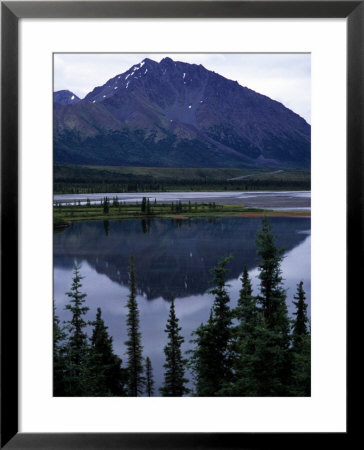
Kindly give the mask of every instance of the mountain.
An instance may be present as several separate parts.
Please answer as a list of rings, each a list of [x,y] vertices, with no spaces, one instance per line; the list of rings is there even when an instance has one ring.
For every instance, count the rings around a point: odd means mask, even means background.
[[[61,91],[54,92],[53,98],[54,104],[60,104],[64,105],[75,104],[79,102],[80,98],[78,97],[70,91],[68,90],[59,90]]]
[[[177,62],[165,57],[160,63],[147,59],[131,67],[127,72],[117,75],[102,86],[97,87],[82,100],[71,103],[64,101],[54,101],[54,163],[59,164],[73,164],[172,167],[228,167],[251,168],[273,167],[292,168],[310,168],[310,140],[311,127],[305,120],[282,104],[207,69],[200,65]],[[54,93],[56,97],[65,90]]]

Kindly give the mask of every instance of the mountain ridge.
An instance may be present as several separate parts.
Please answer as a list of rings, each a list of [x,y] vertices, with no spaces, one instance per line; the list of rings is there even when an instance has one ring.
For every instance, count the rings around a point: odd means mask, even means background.
[[[63,104],[61,105],[75,104],[82,100],[76,95],[72,92],[68,90],[62,90],[54,92],[53,96],[53,100],[55,104]]]
[[[104,85],[96,87],[83,98],[75,103],[54,103],[54,163],[124,165],[166,167],[244,167],[248,168],[271,167],[310,168],[310,125],[301,117],[280,103],[209,70],[201,65],[187,63],[165,58],[158,62],[146,58],[123,73],[109,79]]]

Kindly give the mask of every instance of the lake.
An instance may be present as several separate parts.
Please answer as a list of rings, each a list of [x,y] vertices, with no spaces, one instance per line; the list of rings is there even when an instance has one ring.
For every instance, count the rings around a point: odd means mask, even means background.
[[[235,307],[241,285],[239,278],[245,264],[253,278],[254,293],[258,293],[256,280],[257,268],[255,237],[261,225],[261,219],[252,217],[225,217],[213,219],[174,220],[166,219],[75,222],[68,228],[54,235],[54,297],[58,315],[64,320],[69,317],[63,306],[69,301],[65,293],[69,291],[72,281],[74,260],[81,264],[81,273],[84,277],[82,291],[87,293],[86,303],[90,308],[88,319],[94,320],[97,306],[102,307],[103,317],[114,340],[114,349],[121,357],[125,366],[126,313],[128,269],[130,253],[134,254],[138,288],[138,300],[144,357],[149,356],[152,362],[157,396],[163,380],[164,347],[166,343],[165,327],[169,312],[170,300],[175,297],[176,311],[185,340],[183,351],[191,347],[189,340],[192,331],[208,318],[213,298],[208,292],[211,287],[211,269],[224,257],[231,254],[233,258],[229,265],[229,277],[231,305]],[[290,314],[293,312],[292,301],[298,281],[303,280],[310,311],[310,249],[311,237],[309,217],[271,217],[272,232],[277,236],[277,245],[285,250],[282,268]]]

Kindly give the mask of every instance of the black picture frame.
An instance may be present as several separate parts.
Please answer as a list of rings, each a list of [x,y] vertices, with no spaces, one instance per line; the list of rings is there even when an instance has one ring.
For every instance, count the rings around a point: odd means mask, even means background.
[[[347,306],[356,295],[363,272],[363,197],[362,173],[363,169],[364,119],[364,1],[237,1],[73,1],[69,2],[25,1],[1,1],[1,281],[1,448],[18,449],[150,449],[255,448],[271,447],[278,444],[282,447],[307,446],[309,439],[314,438],[316,445],[327,441],[329,436],[324,433],[285,434],[281,433],[113,433],[18,433],[18,269],[18,156],[18,21],[22,18],[251,18],[347,18],[347,24],[347,227]],[[347,432],[330,434],[339,445],[347,445],[347,440],[352,433],[349,408]],[[349,340],[347,347],[349,357],[351,348]]]

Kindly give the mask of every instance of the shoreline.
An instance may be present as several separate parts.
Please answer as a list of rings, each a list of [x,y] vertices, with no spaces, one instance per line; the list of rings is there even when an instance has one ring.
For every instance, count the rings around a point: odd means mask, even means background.
[[[100,198],[100,194],[95,194],[89,198],[85,196],[81,199],[76,195],[80,199],[72,201],[69,196],[61,198],[55,195],[53,208],[54,222],[54,228],[60,230],[75,221],[136,219],[147,220],[165,218],[179,220],[187,220],[197,218],[240,217],[311,217],[311,200],[309,191],[302,191],[294,193],[290,191],[286,191],[279,194],[271,191],[256,192],[227,192],[219,194],[215,192],[210,194],[204,193],[186,193],[178,195],[165,194],[154,197],[147,193],[137,195],[128,194],[121,197],[111,194]]]
[[[64,221],[60,223],[54,223],[54,230],[60,231],[69,227],[73,222],[90,221],[129,220],[133,220],[138,219],[142,220],[161,219],[186,220],[191,219],[216,218],[225,217],[238,217],[242,218],[246,217],[250,218],[255,217],[261,217],[265,216],[270,217],[281,217],[304,218],[311,217],[311,211],[291,211],[265,210],[253,211],[249,207],[247,211],[238,211],[234,212],[230,211],[213,212],[181,213],[149,214],[97,214],[93,216],[72,216],[74,217],[58,216],[57,218]]]

